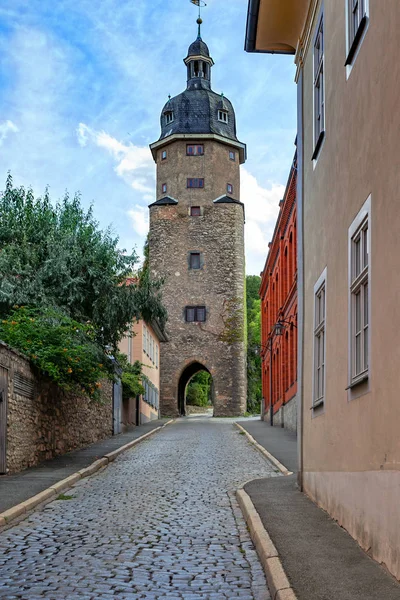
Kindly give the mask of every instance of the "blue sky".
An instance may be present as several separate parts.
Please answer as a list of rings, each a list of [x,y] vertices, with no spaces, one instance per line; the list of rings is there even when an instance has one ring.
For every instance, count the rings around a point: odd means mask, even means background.
[[[36,194],[41,195],[48,184],[54,201],[63,196],[66,189],[72,194],[80,190],[85,206],[93,202],[95,215],[103,229],[111,223],[122,247],[141,251],[147,230],[148,206],[155,198],[155,170],[148,144],[158,139],[160,112],[168,96],[180,93],[186,86],[186,70],[182,60],[197,34],[197,9],[187,0],[100,0],[2,0],[0,13],[0,190],[10,169],[16,185],[32,186]],[[248,144],[248,161],[242,168],[241,198],[246,206],[246,257],[248,274],[258,274],[262,269],[293,156],[296,131],[296,90],[292,57],[250,54],[243,51],[247,4],[246,0],[208,0],[203,16],[202,35],[215,62],[212,72],[212,88],[223,93],[235,104],[239,140]]]

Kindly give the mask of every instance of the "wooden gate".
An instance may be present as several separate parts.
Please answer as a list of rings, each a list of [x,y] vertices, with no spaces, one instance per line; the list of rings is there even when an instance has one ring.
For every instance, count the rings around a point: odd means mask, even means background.
[[[0,366],[0,474],[4,474],[6,471],[6,447],[7,425],[7,409],[8,387],[8,371],[4,367]]]

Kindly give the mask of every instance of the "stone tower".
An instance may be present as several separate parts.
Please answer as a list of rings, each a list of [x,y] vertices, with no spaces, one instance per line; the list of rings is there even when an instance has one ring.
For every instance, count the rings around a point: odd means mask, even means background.
[[[214,64],[207,46],[201,38],[200,33],[189,49],[184,62],[187,69],[187,87],[184,92],[168,100],[161,113],[161,137],[150,146],[157,167],[157,199],[150,207],[149,260],[151,276],[164,278],[163,299],[169,315],[167,330],[169,342],[162,344],[160,366],[160,407],[162,415],[185,415],[185,389],[192,376],[200,370],[208,370],[213,379],[212,391],[215,416],[233,416],[243,414],[246,408],[245,293],[244,226],[244,207],[240,200],[240,165],[246,160],[246,146],[237,140],[234,108],[229,99],[211,90],[211,71]]]

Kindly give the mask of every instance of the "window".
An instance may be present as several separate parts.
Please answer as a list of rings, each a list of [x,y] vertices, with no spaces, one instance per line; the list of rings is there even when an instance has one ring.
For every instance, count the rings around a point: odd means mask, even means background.
[[[314,379],[313,408],[319,406],[324,403],[325,395],[325,334],[326,304],[326,268],[314,286]]]
[[[325,127],[324,85],[324,40],[323,19],[323,15],[321,15],[314,42],[314,151],[311,159],[316,159],[324,137]]]
[[[236,159],[236,156],[234,151],[229,151],[229,159],[233,161],[237,160]]]
[[[218,110],[218,120],[224,123],[228,123],[228,112],[224,110]]]
[[[200,253],[190,253],[189,258],[189,268],[192,269],[200,269]]]
[[[163,150],[161,154],[161,159],[162,161],[166,160],[167,156],[167,151],[165,150]]]
[[[204,153],[204,146],[202,145],[187,145],[186,149],[186,153],[188,156],[203,155]]]
[[[350,279],[349,283],[350,305],[350,387],[367,379],[369,366],[369,256],[370,252],[369,229],[369,220],[370,200],[369,198],[349,230],[349,261]]]
[[[167,183],[163,183],[162,186],[162,193],[166,193],[167,191]]]
[[[187,188],[204,188],[204,179],[202,178],[188,178],[187,181]]]
[[[193,307],[186,307],[185,310],[185,318],[186,322],[205,322],[206,318],[206,310],[205,306],[195,306]]]
[[[166,125],[170,124],[174,119],[174,115],[173,111],[166,111],[165,114],[165,121]]]
[[[347,0],[347,16],[348,38],[348,54],[346,60],[345,65],[351,64],[361,40],[363,34],[366,28],[368,20],[367,11],[367,0]]]
[[[143,325],[143,352],[146,352],[146,327],[147,326]]]
[[[232,194],[233,192],[233,185],[229,183],[227,185],[227,193]]]
[[[156,341],[155,352],[155,365],[157,369],[159,365],[159,347],[157,342]]]
[[[191,206],[190,209],[190,216],[201,216],[201,210],[199,206]]]

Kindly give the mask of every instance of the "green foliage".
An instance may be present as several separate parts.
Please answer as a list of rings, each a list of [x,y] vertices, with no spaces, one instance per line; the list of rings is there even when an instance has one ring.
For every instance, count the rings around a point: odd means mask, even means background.
[[[64,389],[77,389],[92,397],[99,397],[100,378],[114,378],[113,366],[104,349],[111,347],[114,352],[121,338],[135,319],[157,320],[163,328],[168,315],[161,301],[160,290],[161,282],[150,280],[147,260],[136,285],[126,285],[126,280],[134,271],[137,261],[135,252],[129,255],[118,248],[118,238],[113,236],[110,227],[103,232],[94,218],[92,208],[86,211],[81,205],[79,194],[72,199],[66,194],[61,202],[52,204],[47,190],[42,198],[35,198],[32,191],[14,187],[9,174],[4,192],[0,194],[0,320],[0,339],[29,357],[34,365]],[[140,364],[122,368],[123,386],[125,393],[135,395],[142,392]],[[148,245],[145,249],[148,258]]]
[[[144,388],[141,382],[142,382],[144,376],[142,372],[142,364],[136,360],[134,364],[130,364],[126,355],[121,353],[117,353],[116,358],[118,366],[121,370],[121,377],[123,399],[128,400],[129,398],[133,398],[144,393]]]
[[[161,302],[158,282],[152,282],[148,276],[142,278],[138,286],[124,286],[125,279],[132,275],[138,260],[135,252],[127,254],[117,246],[118,238],[112,236],[110,227],[104,231],[100,230],[91,208],[86,211],[82,208],[78,194],[71,200],[67,193],[63,200],[55,205],[51,203],[47,189],[43,198],[35,198],[32,191],[14,187],[10,174],[7,179],[5,191],[0,197],[0,318],[8,315],[13,304],[46,308],[56,306],[75,320],[82,322],[90,321],[95,326],[99,343],[103,346],[109,344],[115,347],[127,328],[127,324],[141,317],[150,320],[155,317],[163,327],[166,320],[166,312]]]
[[[261,376],[261,358],[259,353],[259,349],[261,342],[261,302],[258,295],[258,291],[261,283],[261,278],[258,276],[246,276],[246,297],[247,319],[247,376],[248,392],[247,409],[249,413],[258,413],[260,409],[262,395]]]
[[[0,321],[0,339],[29,357],[33,364],[65,390],[74,390],[79,391],[93,398],[99,398],[101,385],[98,381],[112,374],[112,363],[95,340],[96,333],[93,325],[80,323],[72,319],[57,309],[31,309],[24,307],[16,307],[11,312],[8,318]]]
[[[211,404],[210,391],[211,393],[211,376],[208,372],[203,370],[195,374],[190,381],[187,387],[186,394],[186,402],[190,405],[205,407]]]

